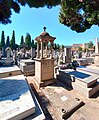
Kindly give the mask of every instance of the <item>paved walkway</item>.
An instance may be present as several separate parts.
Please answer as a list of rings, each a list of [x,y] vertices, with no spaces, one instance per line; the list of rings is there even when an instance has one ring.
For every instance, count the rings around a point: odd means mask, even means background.
[[[53,84],[53,85],[42,88],[39,91],[36,87],[37,94],[38,92],[39,100],[41,104],[45,110],[44,112],[46,113],[46,111],[50,113],[51,117],[48,117],[47,120],[62,120],[62,109],[68,110],[69,109],[76,103],[76,98],[78,98],[84,102],[86,104],[80,108],[69,117],[68,120],[99,120],[99,93],[98,93],[94,96],[92,97],[94,98],[87,98],[77,92],[78,91],[72,90],[67,90],[63,83],[60,83],[58,80],[57,83]],[[33,77],[31,76],[26,78],[28,79],[28,82],[32,85],[34,85]]]

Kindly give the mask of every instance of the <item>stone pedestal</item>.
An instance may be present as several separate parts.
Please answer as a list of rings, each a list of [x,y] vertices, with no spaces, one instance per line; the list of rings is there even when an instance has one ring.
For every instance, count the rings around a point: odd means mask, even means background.
[[[41,84],[44,82],[52,80],[54,80],[54,59],[35,59],[35,77],[38,83]]]

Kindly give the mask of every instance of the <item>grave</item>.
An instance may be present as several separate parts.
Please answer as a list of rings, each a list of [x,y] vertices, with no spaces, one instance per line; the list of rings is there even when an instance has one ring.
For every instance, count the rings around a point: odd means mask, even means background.
[[[15,76],[3,78],[0,78],[0,120],[8,120],[6,119],[15,120],[20,120],[27,117],[28,116],[34,113],[35,113],[35,105],[32,97],[27,83],[24,76],[22,75],[19,75]]]
[[[1,65],[5,66],[9,66],[13,64],[13,62],[14,62],[12,57],[11,56],[11,49],[12,48],[8,47],[5,49],[7,53],[7,57],[2,57],[0,61]],[[3,56],[3,51],[2,54]],[[5,56],[5,55],[4,54],[4,56]]]
[[[7,67],[9,66],[1,66],[0,69],[0,78],[9,77],[10,76],[21,75],[22,73],[19,67],[15,65],[10,65],[12,66]]]
[[[72,56],[71,53],[71,46],[65,46],[64,49],[64,62],[66,63],[70,63],[71,61]]]
[[[42,86],[47,83],[55,82],[54,77],[54,65],[53,50],[53,43],[56,38],[49,35],[50,34],[45,31],[45,27],[44,26],[44,31],[45,32],[41,33],[42,34],[34,39],[37,41],[37,55],[35,59],[35,82],[36,82],[38,87]],[[48,43],[50,43],[50,56],[49,58],[47,54],[48,52]],[[46,45],[46,54],[44,58],[44,56],[43,49],[44,51],[44,42]],[[41,49],[41,54],[40,51],[40,47]]]
[[[72,89],[76,90],[80,93],[89,98],[90,97],[95,94],[95,93],[99,91],[99,82],[97,81],[99,77],[99,74],[95,74],[87,71],[78,70],[77,68],[77,71],[75,71],[71,69],[68,69],[64,70],[59,70],[59,75],[57,76],[57,80],[58,79],[63,82]]]
[[[25,60],[20,60],[20,68],[23,73],[23,74],[27,76],[28,75],[34,75],[35,73],[35,61],[30,59],[23,59]]]

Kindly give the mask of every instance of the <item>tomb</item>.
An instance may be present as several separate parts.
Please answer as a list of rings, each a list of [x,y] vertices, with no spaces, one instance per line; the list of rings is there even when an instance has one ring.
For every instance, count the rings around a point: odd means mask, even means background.
[[[7,66],[1,66],[0,69],[0,78],[2,78],[12,76],[21,75],[22,73],[19,67],[15,65],[10,66],[9,67]]]
[[[20,68],[23,73],[25,76],[30,75],[34,75],[35,73],[35,64],[34,60],[28,59],[22,59],[24,60],[20,60]]]
[[[66,63],[70,63],[71,61],[72,56],[71,53],[71,46],[65,46],[64,49],[64,62]]]
[[[57,79],[58,79],[63,82],[72,89],[76,90],[80,93],[87,97],[88,98],[95,94],[95,93],[99,91],[99,81],[98,83],[99,74],[95,74],[88,71],[83,71],[79,69],[79,70],[77,69],[76,71],[71,69],[67,69],[63,70],[59,70],[59,75],[57,75]]]
[[[18,75],[16,76],[7,77],[3,78],[0,78],[0,120],[8,120],[6,119],[15,120],[20,120],[34,113],[35,113],[35,104],[32,97],[27,83],[23,75]]]
[[[7,53],[7,57],[2,57],[0,60],[0,64],[4,66],[9,66],[13,64],[14,62],[12,57],[11,56],[11,49],[12,48],[8,47],[5,49]],[[3,56],[3,51],[2,54]]]
[[[35,79],[37,82],[39,88],[41,86],[48,82],[49,83],[53,81],[54,81],[54,65],[53,50],[53,45],[54,41],[56,38],[57,37],[53,37],[49,35],[50,34],[45,31],[45,27],[44,26],[44,31],[45,32],[41,33],[42,34],[34,39],[37,41],[37,55],[35,59]],[[50,43],[50,55],[48,58],[48,43]],[[46,54],[45,57],[43,51],[44,49],[44,42],[46,45]],[[40,47],[41,49],[41,54],[40,51]]]

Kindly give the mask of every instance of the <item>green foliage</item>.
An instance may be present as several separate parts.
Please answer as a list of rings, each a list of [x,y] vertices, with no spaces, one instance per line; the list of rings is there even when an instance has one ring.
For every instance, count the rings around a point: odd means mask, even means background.
[[[47,6],[48,8],[52,8],[50,7],[58,5],[61,3],[61,0],[0,0],[0,23],[5,24],[11,23],[10,17],[11,19],[12,11],[10,10],[14,10],[14,12],[19,13],[20,11],[20,5],[25,6],[27,3],[29,7],[33,7],[37,8]]]
[[[21,38],[20,47],[23,47],[24,45],[24,38],[22,34]]]
[[[5,38],[4,31],[2,31],[1,38],[1,47],[5,47]]]
[[[58,43],[56,46],[56,49],[60,50],[58,49],[60,49],[60,45]]]
[[[27,33],[25,40],[25,44],[28,49],[32,48],[31,47],[31,37],[29,33]]]
[[[57,46],[55,42],[54,44],[54,47],[53,47],[55,51],[57,48]]]
[[[59,19],[60,23],[61,23],[71,28],[71,29],[76,31],[77,32],[83,32],[90,28],[93,25],[99,25],[99,0],[63,0],[61,4],[60,14],[59,15]]]
[[[10,46],[12,50],[16,49],[15,40],[15,31],[13,29],[12,38],[10,42]]]
[[[34,47],[36,50],[37,48],[37,42],[35,42]]]
[[[34,48],[35,48],[34,40],[32,40],[31,47]]]
[[[60,46],[62,47],[62,50],[64,50],[64,45]]]
[[[89,41],[88,46],[88,48],[93,48],[94,45],[92,41]]]
[[[78,51],[82,51],[82,48],[80,47],[79,46]]]
[[[15,0],[1,0],[0,3],[0,21],[2,24],[6,24],[11,23],[11,22],[10,18],[12,14],[11,8],[12,9],[17,13],[19,13],[20,9],[19,5],[16,0],[16,3]]]
[[[6,43],[6,47],[9,47],[10,45],[9,35],[8,37],[7,35]]]

